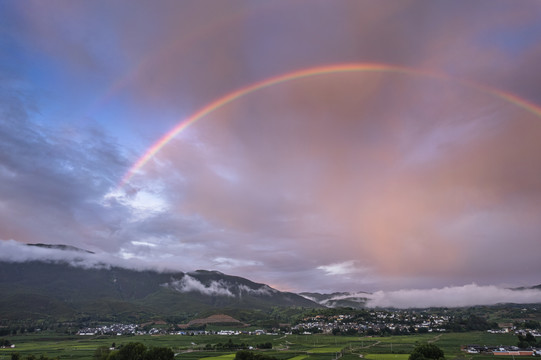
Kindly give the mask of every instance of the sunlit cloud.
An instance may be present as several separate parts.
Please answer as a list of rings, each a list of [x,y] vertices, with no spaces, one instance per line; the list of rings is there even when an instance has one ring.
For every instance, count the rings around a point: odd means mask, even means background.
[[[357,273],[361,273],[366,272],[366,269],[360,268],[356,266],[355,261],[347,261],[345,262],[318,266],[317,269],[324,271],[326,275],[351,275]]]
[[[141,246],[156,247],[157,245],[157,244],[145,241],[131,241],[131,244],[137,246]]]
[[[215,264],[221,268],[234,268],[238,267],[255,266],[259,266],[263,265],[261,262],[252,260],[236,259],[232,258],[218,257],[214,259]]]

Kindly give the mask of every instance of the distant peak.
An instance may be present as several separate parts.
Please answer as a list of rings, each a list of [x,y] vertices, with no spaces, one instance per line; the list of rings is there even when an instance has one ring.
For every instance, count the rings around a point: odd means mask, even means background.
[[[206,270],[199,269],[190,273],[192,274],[212,274],[225,275],[225,274],[219,271],[215,270]]]
[[[41,247],[44,248],[60,250],[67,251],[71,251],[84,252],[92,254],[94,254],[94,252],[76,247],[74,246],[62,244],[50,244],[37,243],[33,244],[27,244],[27,246]]]

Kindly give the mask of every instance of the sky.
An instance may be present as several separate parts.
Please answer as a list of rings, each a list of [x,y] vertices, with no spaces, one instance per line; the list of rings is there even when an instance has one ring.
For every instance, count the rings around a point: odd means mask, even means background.
[[[0,1],[0,256],[17,261],[48,255],[20,245],[30,243],[67,244],[94,252],[94,256],[115,265],[188,271],[206,269],[241,276],[285,291],[371,291],[382,301],[400,291],[432,291],[449,298],[448,289],[500,289],[541,284],[541,3],[536,0],[429,1],[425,0],[250,1],[230,0],[136,1]]]

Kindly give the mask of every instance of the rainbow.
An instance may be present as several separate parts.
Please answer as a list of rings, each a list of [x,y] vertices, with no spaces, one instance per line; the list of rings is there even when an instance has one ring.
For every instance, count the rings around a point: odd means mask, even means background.
[[[124,175],[119,184],[119,188],[123,187],[138,171],[170,141],[177,135],[185,129],[202,118],[228,104],[238,99],[251,93],[271,86],[290,81],[319,75],[354,72],[374,72],[397,73],[416,75],[450,81],[484,92],[511,103],[522,109],[541,117],[541,107],[540,107],[520,98],[516,95],[465,80],[455,79],[443,74],[424,71],[416,69],[392,65],[373,63],[361,63],[357,64],[340,64],[316,67],[295,71],[270,78],[244,87],[230,93],[208,104],[187,118],[183,119],[171,130],[154,143],[132,166]]]

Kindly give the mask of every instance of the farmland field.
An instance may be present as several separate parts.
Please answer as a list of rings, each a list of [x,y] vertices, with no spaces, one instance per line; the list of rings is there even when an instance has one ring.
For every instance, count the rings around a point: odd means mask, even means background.
[[[363,357],[370,360],[407,360],[409,356],[409,354],[367,354]]]
[[[234,359],[235,355],[236,354],[225,354],[227,355],[215,356],[210,357],[206,357],[203,359],[210,360],[230,360]]]
[[[62,359],[92,359],[95,350],[101,346],[118,346],[132,342],[140,342],[149,347],[171,347],[177,360],[233,360],[236,351],[223,351],[205,350],[208,345],[214,346],[219,343],[227,343],[230,339],[235,344],[244,344],[255,347],[259,344],[271,342],[274,349],[257,350],[281,360],[331,360],[341,353],[343,360],[353,360],[363,358],[369,360],[406,360],[416,344],[431,342],[442,348],[447,359],[461,358],[471,360],[494,360],[494,355],[473,355],[462,352],[459,346],[469,344],[492,345],[514,345],[517,341],[516,336],[509,334],[491,334],[484,332],[469,332],[467,333],[447,333],[400,336],[374,337],[315,335],[244,335],[229,336],[211,335],[187,336],[172,335],[154,336],[71,336],[46,333],[5,337],[16,345],[15,349],[0,349],[0,360],[10,360],[12,352],[17,352],[23,356],[32,355],[38,357],[43,354],[49,357]],[[521,357],[525,360],[533,357]]]

